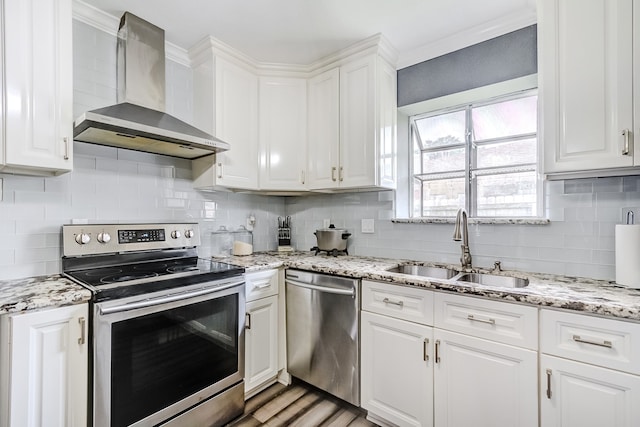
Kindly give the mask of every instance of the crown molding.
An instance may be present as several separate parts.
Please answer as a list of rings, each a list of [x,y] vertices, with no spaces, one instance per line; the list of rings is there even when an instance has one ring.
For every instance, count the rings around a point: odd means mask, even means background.
[[[537,16],[535,7],[531,7],[526,10],[479,25],[424,45],[413,50],[400,55],[397,64],[397,69],[405,68],[454,51],[494,38],[537,23]]]
[[[117,35],[120,19],[80,0],[73,0],[72,11],[73,15],[73,19],[86,24],[116,37]],[[185,66],[190,67],[190,59],[187,50],[180,47],[172,43],[165,41],[165,54],[167,59]]]

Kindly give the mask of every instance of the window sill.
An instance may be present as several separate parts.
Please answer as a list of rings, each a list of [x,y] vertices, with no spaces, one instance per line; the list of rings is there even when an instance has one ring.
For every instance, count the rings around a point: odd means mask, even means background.
[[[468,218],[468,224],[497,224],[502,225],[506,224],[521,225],[547,225],[551,223],[550,219],[542,218]],[[437,218],[392,218],[391,223],[420,224],[454,224],[456,220],[452,216],[451,218],[447,217]]]

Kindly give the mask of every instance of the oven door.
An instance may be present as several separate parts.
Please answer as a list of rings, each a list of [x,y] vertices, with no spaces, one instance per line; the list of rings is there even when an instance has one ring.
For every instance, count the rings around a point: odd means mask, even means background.
[[[171,293],[146,295],[110,301],[95,304],[93,312],[94,337],[93,346],[94,366],[93,421],[95,427],[114,427],[134,425],[155,425],[172,417],[217,394],[227,388],[242,381],[244,374],[244,335],[245,301],[243,277],[189,286]]]

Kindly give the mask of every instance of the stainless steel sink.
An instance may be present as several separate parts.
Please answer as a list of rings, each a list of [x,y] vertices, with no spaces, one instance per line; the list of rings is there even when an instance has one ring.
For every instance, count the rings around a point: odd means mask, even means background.
[[[477,273],[462,273],[454,280],[469,282],[483,285],[508,288],[522,288],[528,286],[530,280],[516,277]]]
[[[403,265],[386,270],[391,272],[404,274],[418,276],[427,277],[437,279],[449,279],[455,276],[458,272],[454,270],[442,267],[435,267],[419,265]]]

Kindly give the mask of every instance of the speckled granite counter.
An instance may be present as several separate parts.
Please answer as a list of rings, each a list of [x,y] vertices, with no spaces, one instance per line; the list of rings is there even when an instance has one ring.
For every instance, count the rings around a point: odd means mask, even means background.
[[[246,267],[248,272],[271,268],[286,267],[337,275],[389,282],[401,285],[416,286],[494,299],[576,311],[580,312],[630,320],[640,321],[640,290],[629,289],[607,281],[589,279],[510,271],[499,273],[529,279],[529,285],[524,288],[500,288],[461,282],[454,282],[443,280],[429,280],[422,277],[388,272],[387,269],[403,264],[419,264],[459,269],[459,266],[402,260],[366,257],[344,256],[335,257],[323,255],[315,256],[309,252],[282,253],[268,252],[247,256],[227,258],[223,261]],[[475,269],[482,272],[487,270]]]
[[[10,313],[52,307],[56,307],[77,304],[86,302],[90,299],[91,295],[90,291],[59,275],[52,276],[34,277],[32,278],[0,281],[0,314]]]
[[[455,265],[437,264],[398,259],[349,256],[334,257],[325,255],[315,256],[310,252],[279,253],[275,251],[251,255],[226,258],[219,260],[245,267],[249,272],[281,267],[292,268],[350,277],[384,281],[400,285],[413,286],[539,306],[571,310],[585,313],[630,320],[640,321],[640,291],[622,287],[610,282],[590,279],[508,271],[500,274],[529,278],[529,285],[524,288],[500,288],[467,283],[442,280],[430,280],[422,277],[388,272],[387,269],[403,264],[418,264],[460,269]],[[90,300],[90,291],[60,276],[49,276],[9,281],[0,281],[0,314],[81,303]]]

